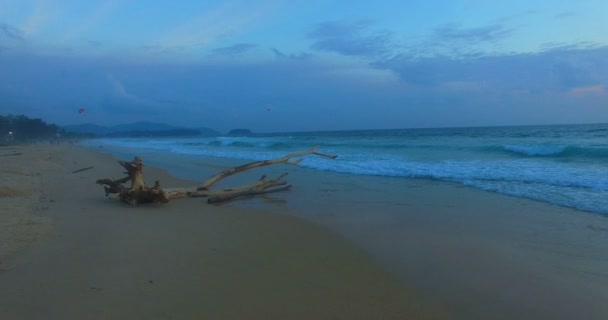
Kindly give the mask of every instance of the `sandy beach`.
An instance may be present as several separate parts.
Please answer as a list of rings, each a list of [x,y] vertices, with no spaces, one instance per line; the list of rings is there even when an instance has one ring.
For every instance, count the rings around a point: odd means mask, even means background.
[[[154,205],[132,208],[104,197],[102,188],[93,182],[99,177],[121,177],[121,169],[111,156],[83,148],[66,146],[31,145],[1,149],[1,153],[20,153],[2,158],[0,193],[0,231],[2,247],[0,253],[0,319],[407,319],[446,318],[438,306],[425,303],[416,291],[408,287],[395,275],[385,270],[376,259],[335,232],[292,215],[279,214],[254,206],[247,208],[247,202],[226,206],[210,206],[200,199],[174,201],[166,205]],[[189,185],[193,182],[176,179],[162,170],[146,167],[145,176],[158,178],[165,187]],[[71,171],[90,166],[94,169],[75,173]]]
[[[608,320],[608,50],[606,1],[182,1],[102,1],[0,0],[0,320],[208,319],[213,320],[381,320],[396,319],[515,320]]]
[[[52,234],[53,228],[49,218],[44,217],[34,213],[46,210],[48,202],[48,192],[42,188],[42,176],[47,174],[58,168],[57,164],[50,160],[61,151],[55,148],[40,148],[36,146],[18,147],[0,147],[0,163],[2,167],[0,173],[0,271],[10,268],[9,260],[19,251],[48,237]]]
[[[288,171],[292,191],[234,201],[220,206],[208,205],[204,199],[183,199],[164,205],[150,205],[133,208],[103,197],[103,189],[93,181],[101,177],[121,177],[121,169],[111,154],[125,160],[133,157],[129,150],[67,146],[32,145],[5,149],[2,170],[1,226],[0,319],[8,319],[444,319],[605,319],[608,315],[608,255],[608,220],[602,216],[521,198],[511,197],[440,181],[347,175],[292,166],[266,166],[261,172],[274,176]],[[159,179],[164,187],[189,186],[216,172],[244,163],[238,160],[175,155],[141,150],[148,182]],[[218,187],[236,185],[260,178],[256,170],[224,180]],[[90,166],[95,168],[77,173],[71,171]]]
[[[293,191],[236,201],[223,206],[238,209],[255,208],[266,211],[295,216],[329,228],[362,249],[410,288],[414,288],[423,301],[441,306],[454,319],[606,319],[608,315],[608,253],[608,220],[604,216],[522,198],[483,191],[459,184],[432,180],[350,175],[291,166],[270,166],[261,171],[272,177],[289,171],[288,181],[294,184]],[[244,163],[240,160],[169,154],[152,150],[140,150],[149,163],[169,169],[177,176],[202,180],[211,173]],[[259,178],[260,172],[250,172],[226,182],[226,186],[239,184]],[[116,148],[103,149],[128,160],[129,150]]]

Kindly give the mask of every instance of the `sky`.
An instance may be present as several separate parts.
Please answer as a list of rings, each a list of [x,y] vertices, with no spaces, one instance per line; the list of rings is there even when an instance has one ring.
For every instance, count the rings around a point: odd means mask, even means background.
[[[0,0],[0,114],[24,114],[62,125],[88,123],[111,125],[146,120],[188,127],[207,127],[222,131],[243,127],[260,132],[547,124],[608,123],[608,2],[604,0],[533,0],[493,1],[477,0],[371,1],[339,0],[197,1],[123,0],[93,1],[85,0]]]

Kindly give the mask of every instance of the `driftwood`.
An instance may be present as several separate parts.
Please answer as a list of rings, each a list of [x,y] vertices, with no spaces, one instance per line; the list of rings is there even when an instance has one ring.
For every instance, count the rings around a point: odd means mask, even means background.
[[[180,188],[162,189],[156,180],[154,187],[147,187],[144,182],[143,175],[143,160],[136,156],[132,162],[118,161],[125,170],[128,176],[118,180],[108,179],[97,179],[98,184],[104,185],[106,196],[116,194],[120,200],[133,206],[140,203],[160,202],[165,203],[173,199],[180,199],[194,197],[208,197],[208,203],[219,203],[246,196],[252,196],[288,190],[292,187],[284,179],[287,172],[274,179],[266,179],[265,175],[255,182],[250,184],[216,191],[210,190],[210,187],[225,178],[235,174],[259,167],[283,163],[297,166],[304,159],[292,160],[292,158],[310,155],[316,155],[333,159],[338,156],[321,153],[317,151],[318,146],[306,151],[293,153],[280,158],[253,162],[223,171],[209,178],[200,185],[192,188]],[[131,180],[131,186],[127,188],[123,184]]]
[[[118,161],[126,171],[127,177],[118,180],[106,179],[100,179],[95,182],[98,184],[104,185],[106,196],[113,194],[118,194],[118,198],[122,201],[134,206],[139,203],[159,202],[164,203],[168,202],[170,199],[169,195],[160,186],[160,184],[157,180],[152,188],[146,186],[143,179],[143,160],[139,157],[135,157],[132,162]],[[121,184],[131,180],[131,185],[128,189]]]
[[[277,159],[271,160],[266,160],[254,162],[250,163],[227,170],[220,173],[216,175],[211,177],[196,189],[199,190],[206,190],[212,185],[222,179],[237,173],[245,171],[251,169],[259,167],[282,163],[294,165],[298,165],[303,159],[300,159],[295,161],[291,161],[292,158],[312,154],[334,159],[338,156],[333,155],[329,155],[317,152],[318,145],[309,150],[301,152],[293,153],[283,157]]]
[[[88,170],[95,168],[92,166],[88,167],[82,168],[71,172],[73,173],[77,173]]]

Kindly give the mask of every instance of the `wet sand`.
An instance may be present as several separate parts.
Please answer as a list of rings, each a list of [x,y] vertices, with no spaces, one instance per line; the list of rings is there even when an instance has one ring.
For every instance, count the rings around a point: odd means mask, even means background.
[[[184,199],[164,205],[150,205],[133,208],[103,197],[103,188],[93,182],[98,178],[121,177],[121,169],[110,156],[78,147],[33,145],[16,148],[22,155],[3,158],[1,172],[3,193],[12,195],[1,197],[0,223],[4,245],[0,254],[3,269],[0,273],[0,319],[408,319],[445,318],[438,307],[423,303],[417,292],[408,287],[363,250],[326,228],[294,216],[271,212],[255,205],[248,207],[247,202],[223,206],[210,206],[201,199]],[[144,176],[160,180],[164,187],[188,185],[192,182],[177,179],[158,169],[146,167]],[[90,166],[94,169],[75,173],[71,171]],[[13,216],[19,217],[17,224],[10,222]],[[36,223],[44,227],[32,228]]]
[[[350,240],[421,295],[424,301],[439,305],[455,319],[608,319],[608,217],[531,200],[482,191],[458,184],[431,180],[360,176],[313,170],[299,167],[281,165],[269,167],[238,177],[224,185],[235,185],[258,178],[262,172],[272,177],[289,171],[288,181],[294,184],[293,191],[237,201],[224,206],[234,208],[256,208],[299,217],[329,228]],[[240,160],[164,154],[150,150],[145,156],[159,166],[169,168],[178,176],[194,175],[200,181],[211,173],[244,163]],[[113,153],[119,154],[125,150],[113,149]]]

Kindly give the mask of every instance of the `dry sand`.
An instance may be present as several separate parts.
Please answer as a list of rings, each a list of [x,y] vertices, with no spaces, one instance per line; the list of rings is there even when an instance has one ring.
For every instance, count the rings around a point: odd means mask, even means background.
[[[0,233],[3,244],[0,259],[6,267],[0,274],[0,319],[423,319],[439,313],[436,306],[431,307],[422,303],[417,294],[381,268],[363,252],[339,236],[319,226],[290,216],[232,206],[211,206],[198,199],[186,199],[165,204],[131,208],[104,197],[102,188],[93,182],[99,177],[121,177],[121,169],[110,156],[79,148],[34,145],[16,148],[23,155],[2,157],[0,196]],[[164,171],[146,167],[145,176],[160,180],[167,187],[190,184],[171,177]],[[74,170],[90,166],[95,169],[72,174]]]
[[[60,151],[55,148],[46,148],[42,150],[35,146],[23,146],[19,147],[0,147],[0,271],[11,267],[8,261],[15,253],[49,236],[53,230],[49,219],[33,214],[34,210],[46,210],[47,195],[41,187],[42,173],[47,173],[56,169],[57,165],[50,159]]]

